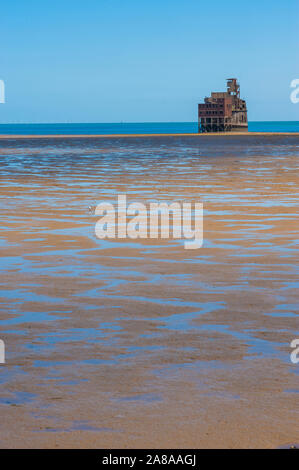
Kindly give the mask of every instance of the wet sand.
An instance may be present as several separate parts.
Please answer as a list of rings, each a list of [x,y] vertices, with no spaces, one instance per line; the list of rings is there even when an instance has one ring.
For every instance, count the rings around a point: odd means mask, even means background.
[[[36,136],[8,137],[0,142],[1,254],[0,265],[1,337],[6,343],[6,365],[0,365],[0,447],[49,448],[55,447],[132,448],[275,448],[298,442],[298,366],[290,361],[290,341],[299,337],[298,318],[298,246],[299,138],[295,135],[253,135],[239,136],[129,136],[56,138]],[[127,194],[128,202],[204,202],[204,244],[200,250],[185,250],[180,240],[98,240],[93,233],[97,218],[91,209],[100,201],[116,202],[116,194]]]
[[[179,137],[194,137],[202,139],[212,137],[227,137],[236,136],[253,137],[257,136],[262,137],[277,137],[286,136],[293,137],[299,136],[299,132],[250,132],[233,132],[201,133],[197,133],[155,134],[83,134],[48,134],[42,135],[34,134],[36,135],[10,134],[0,134],[0,139],[6,140],[9,139],[71,139],[104,139],[127,138],[159,138],[170,137],[174,138]]]

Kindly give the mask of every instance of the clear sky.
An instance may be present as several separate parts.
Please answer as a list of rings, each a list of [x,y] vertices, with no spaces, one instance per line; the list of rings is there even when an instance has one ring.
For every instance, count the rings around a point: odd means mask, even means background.
[[[212,91],[224,91],[226,77],[236,77],[240,80],[242,97],[247,98],[250,120],[299,120],[299,104],[295,105],[290,102],[290,82],[299,76],[299,0],[229,0],[79,0],[13,0],[0,3],[0,77],[6,84],[6,104],[0,104],[0,122],[100,122],[197,121],[197,103]]]

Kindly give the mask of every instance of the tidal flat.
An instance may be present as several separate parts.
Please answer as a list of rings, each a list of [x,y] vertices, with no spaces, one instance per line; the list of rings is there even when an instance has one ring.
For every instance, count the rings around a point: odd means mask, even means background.
[[[298,261],[299,159],[299,135],[241,135],[209,136],[148,136],[13,138],[0,139],[0,193],[1,203],[0,266],[1,338],[6,346],[6,364],[0,364],[0,448],[277,448],[298,442],[298,388],[299,365],[290,361],[290,342],[299,336],[299,265]],[[181,239],[97,239],[94,230],[97,219],[93,209],[101,200],[115,204],[118,194],[126,194],[128,202],[202,202],[204,206],[204,244],[199,250],[186,250]]]

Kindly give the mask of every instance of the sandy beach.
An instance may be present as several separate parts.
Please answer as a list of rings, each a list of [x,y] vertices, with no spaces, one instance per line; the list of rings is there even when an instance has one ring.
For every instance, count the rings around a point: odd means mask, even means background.
[[[0,365],[0,447],[6,448],[275,448],[299,442],[298,419],[298,365],[290,361],[290,341],[299,337],[298,316],[299,305],[298,282],[299,134],[239,133],[235,135],[220,135],[0,136],[1,169],[0,184],[1,212],[0,262],[1,338],[6,344],[6,364]],[[129,202],[169,201],[188,202],[199,201],[204,203],[204,244],[199,250],[185,250],[180,239],[97,240],[94,231],[96,220],[93,209],[99,201],[115,202],[117,194],[126,194]]]

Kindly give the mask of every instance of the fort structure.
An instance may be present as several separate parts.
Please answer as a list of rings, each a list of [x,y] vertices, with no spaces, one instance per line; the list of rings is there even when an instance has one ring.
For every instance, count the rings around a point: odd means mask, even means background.
[[[202,133],[209,132],[244,132],[248,131],[248,125],[246,101],[240,98],[240,86],[236,78],[227,79],[227,92],[212,92],[210,97],[206,97],[203,103],[198,104],[198,132]]]

